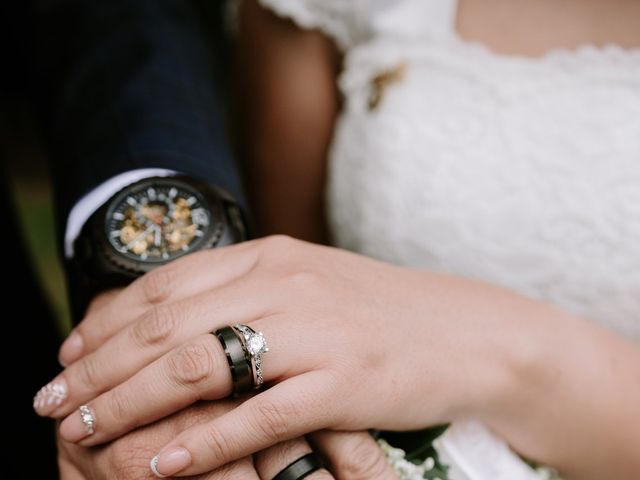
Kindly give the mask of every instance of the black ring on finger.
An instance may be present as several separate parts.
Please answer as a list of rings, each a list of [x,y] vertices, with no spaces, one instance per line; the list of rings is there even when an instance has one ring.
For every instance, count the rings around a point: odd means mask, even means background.
[[[241,395],[251,391],[253,386],[253,376],[244,345],[233,328],[229,326],[216,330],[215,335],[218,339],[223,347],[231,373],[233,385],[233,392],[235,396]]]
[[[310,453],[299,458],[287,466],[274,477],[273,480],[300,480],[306,477],[312,473],[322,468],[322,464],[314,453]]]

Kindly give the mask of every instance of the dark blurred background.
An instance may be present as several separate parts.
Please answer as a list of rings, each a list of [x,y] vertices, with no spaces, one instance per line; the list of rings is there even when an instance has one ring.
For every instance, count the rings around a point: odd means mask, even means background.
[[[51,184],[46,159],[38,134],[37,122],[24,93],[14,89],[9,96],[3,95],[3,107],[0,112],[0,143],[5,161],[7,183],[18,218],[20,232],[4,232],[17,241],[24,240],[28,255],[46,299],[56,317],[58,330],[64,334],[70,327],[69,312],[67,304],[67,295],[56,241]]]
[[[23,239],[31,262],[47,302],[55,316],[57,328],[61,334],[66,334],[71,327],[66,289],[59,251],[59,240],[64,232],[55,232],[53,195],[45,150],[40,137],[39,125],[32,99],[40,93],[34,92],[29,77],[31,68],[29,54],[33,39],[37,39],[38,33],[28,21],[32,0],[15,3],[4,3],[0,5],[0,38],[3,63],[6,67],[0,77],[0,155],[4,163],[6,182],[0,183],[8,188],[18,217],[19,232],[3,232],[17,242]],[[202,14],[203,23],[209,26],[215,58],[219,64],[218,72],[228,71],[228,43],[226,39],[224,2],[191,1]],[[226,78],[220,78],[221,87],[225,88]]]
[[[36,416],[32,408],[33,395],[60,370],[56,357],[58,345],[71,326],[64,276],[61,263],[61,240],[64,226],[56,223],[51,177],[38,112],[42,113],[49,85],[48,78],[33,74],[41,66],[33,54],[35,45],[46,40],[38,31],[29,14],[33,5],[52,3],[61,8],[75,3],[80,5],[83,0],[23,0],[16,2],[0,2],[0,213],[0,253],[0,267],[4,288],[0,290],[0,317],[3,322],[3,344],[0,349],[1,363],[6,374],[8,412],[11,417],[3,436],[9,443],[8,463],[3,467],[2,478],[31,478],[54,479],[56,474],[53,422]],[[218,48],[211,54],[224,67],[217,70],[226,78],[227,45],[224,41],[222,2],[193,0],[202,15],[202,21]],[[93,1],[81,5],[93,5]]]

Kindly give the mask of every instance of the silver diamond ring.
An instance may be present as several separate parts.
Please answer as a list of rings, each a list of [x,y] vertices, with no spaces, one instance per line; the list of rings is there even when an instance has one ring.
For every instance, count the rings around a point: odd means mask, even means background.
[[[88,435],[94,434],[95,430],[95,422],[96,424],[95,416],[93,411],[90,407],[86,405],[79,406],[79,410],[83,424],[85,425],[85,429]]]
[[[264,382],[262,366],[262,354],[269,351],[266,341],[262,332],[257,332],[250,327],[242,324],[237,324],[234,327],[240,334],[244,341],[244,345],[249,356],[253,375],[253,380],[254,388],[258,389],[262,386]]]

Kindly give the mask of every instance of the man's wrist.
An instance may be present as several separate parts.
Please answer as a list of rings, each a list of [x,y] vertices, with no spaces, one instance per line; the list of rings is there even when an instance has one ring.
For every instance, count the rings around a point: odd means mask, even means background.
[[[73,257],[67,258],[73,318],[77,321],[82,317],[89,301],[98,293],[107,289],[125,286],[148,271],[193,251],[220,247],[245,240],[247,235],[244,216],[237,202],[224,190],[195,178],[175,173],[171,175],[147,178],[126,185],[107,200],[85,223],[74,243]]]
[[[67,219],[64,241],[64,251],[66,259],[74,256],[74,242],[80,234],[84,226],[91,216],[101,207],[117,192],[123,188],[146,178],[174,176],[177,172],[169,169],[153,168],[141,168],[127,171],[110,178],[96,187],[80,199],[71,210]]]

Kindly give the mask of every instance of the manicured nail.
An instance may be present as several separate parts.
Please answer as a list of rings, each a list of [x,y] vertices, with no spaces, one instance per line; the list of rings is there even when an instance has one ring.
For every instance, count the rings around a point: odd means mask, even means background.
[[[67,397],[67,387],[66,382],[62,379],[57,379],[44,386],[39,390],[34,398],[33,407],[37,414],[44,416],[49,415],[61,405]]]
[[[69,442],[75,443],[95,433],[95,427],[96,421],[94,412],[90,407],[83,405],[75,412],[67,417],[60,425],[59,431],[62,438]]]
[[[160,478],[164,478],[175,474],[183,470],[190,465],[192,460],[189,451],[180,447],[175,447],[161,452],[152,459],[150,463],[150,467],[155,476]]]
[[[58,360],[63,367],[65,367],[70,364],[79,359],[83,353],[84,345],[83,339],[81,335],[74,330],[63,343],[60,348]]]

